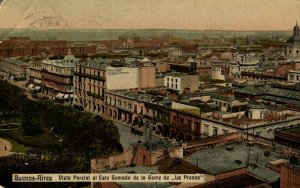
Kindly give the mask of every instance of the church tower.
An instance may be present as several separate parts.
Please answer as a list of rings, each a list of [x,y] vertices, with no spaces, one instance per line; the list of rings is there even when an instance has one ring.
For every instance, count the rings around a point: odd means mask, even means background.
[[[298,25],[296,21],[296,25],[294,26],[293,33],[293,37],[298,37],[299,35],[299,30],[300,30]]]

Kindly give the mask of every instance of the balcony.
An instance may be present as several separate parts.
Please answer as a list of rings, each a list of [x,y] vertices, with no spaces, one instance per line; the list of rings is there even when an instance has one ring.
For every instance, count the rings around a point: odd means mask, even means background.
[[[116,107],[120,109],[125,111],[132,112],[133,111],[132,108],[124,107],[121,105],[116,105]]]
[[[102,99],[103,101],[104,97],[105,96],[100,96],[99,94],[95,94],[88,91],[87,90],[87,95],[92,97],[95,98]]]
[[[170,126],[170,128],[173,128],[183,132],[190,133],[195,135],[199,135],[199,136],[201,135],[200,130],[192,130],[189,126],[188,128],[187,124],[182,124],[175,122],[173,122]]]
[[[74,72],[74,76],[75,75],[82,77],[89,78],[96,80],[105,81],[105,78],[103,77],[98,76],[89,74],[86,74],[78,72]]]

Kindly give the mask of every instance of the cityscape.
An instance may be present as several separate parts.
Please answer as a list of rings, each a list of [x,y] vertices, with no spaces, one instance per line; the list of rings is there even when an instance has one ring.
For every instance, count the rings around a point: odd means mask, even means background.
[[[119,28],[117,20],[115,28],[77,29],[68,18],[57,16],[54,7],[43,3],[43,8],[53,14],[31,19],[36,14],[41,14],[44,10],[36,4],[36,9],[29,7],[19,27],[13,29],[5,19],[0,26],[0,187],[55,187],[128,188],[134,187],[179,188],[225,188],[244,187],[267,188],[293,188],[300,187],[300,28],[296,16],[286,30],[279,28],[272,29],[268,27],[261,29],[259,25],[253,29],[241,27],[229,29],[215,20],[215,24],[222,29],[211,27],[207,29],[173,28],[151,29],[160,26],[153,25],[143,28],[136,28],[133,22],[131,28]],[[92,174],[115,174],[149,174],[148,179],[157,174],[200,174],[204,176],[203,182],[120,182],[116,181],[86,182],[13,182],[13,174],[73,174],[71,173]],[[0,14],[15,7],[10,0],[0,1]],[[258,9],[249,12],[262,11]]]

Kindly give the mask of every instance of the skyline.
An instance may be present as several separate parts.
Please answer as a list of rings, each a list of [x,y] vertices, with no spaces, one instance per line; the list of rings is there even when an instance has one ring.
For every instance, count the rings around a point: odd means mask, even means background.
[[[180,30],[216,30],[249,31],[280,30],[286,31],[291,30],[300,16],[300,12],[296,10],[300,5],[300,0],[265,0],[263,5],[260,0],[245,1],[239,0],[188,0],[184,1],[174,0],[155,0],[151,1],[143,0],[116,0],[101,2],[94,0],[90,0],[88,4],[81,0],[66,0],[62,2],[55,0],[49,2],[45,0],[29,0],[25,1],[13,0],[4,0],[0,7],[0,29],[7,28],[22,29],[26,28],[51,29],[80,29],[84,30],[95,29],[157,29]],[[47,22],[47,19],[58,24],[45,26],[41,22]]]

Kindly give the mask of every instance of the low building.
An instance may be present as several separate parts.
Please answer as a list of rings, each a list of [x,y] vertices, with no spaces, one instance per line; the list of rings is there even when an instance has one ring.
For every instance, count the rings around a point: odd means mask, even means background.
[[[295,83],[300,83],[300,70],[290,70],[288,73],[287,79],[288,83],[297,84]]]
[[[198,90],[200,85],[199,78],[199,76],[197,75],[190,75],[186,73],[174,72],[173,72],[165,75],[164,82],[164,86],[177,91],[180,93],[187,92],[194,92]]]
[[[268,103],[273,104],[277,103],[276,104],[280,105],[284,108],[300,111],[300,104],[299,100],[300,96],[300,87],[296,85],[294,86],[272,85],[273,86],[268,85],[266,86],[241,86],[243,87],[234,91],[234,96],[238,99],[244,99],[246,98],[258,100],[262,100]]]
[[[123,122],[135,128],[140,129],[145,129],[145,122],[149,122],[152,126],[152,130],[158,134],[162,134],[164,137],[167,134],[169,113],[168,107],[166,101],[161,97],[153,95],[148,94],[144,92],[134,91],[105,91],[105,116],[106,116],[117,121]]]
[[[287,165],[281,165],[280,172],[280,186],[281,188],[285,188],[300,187],[300,170],[299,166]]]
[[[6,79],[7,79],[26,80],[28,76],[28,72],[29,64],[28,62],[23,62],[20,60],[12,58],[7,58],[5,59],[0,59],[0,76]]]
[[[225,111],[236,112],[241,111],[245,109],[246,106],[247,108],[248,102],[246,101],[238,100],[231,96],[221,95],[217,94],[213,94],[211,97],[212,102],[216,105],[222,110],[220,111]]]
[[[268,150],[254,145],[250,148],[251,152],[249,152],[249,148],[246,144],[238,142],[240,143],[236,143],[228,144],[223,146],[210,149],[196,151],[186,158],[187,161],[194,165],[196,165],[200,168],[216,176],[216,180],[220,180],[234,174],[238,175],[246,173],[253,177],[254,176],[269,183],[277,182],[280,174],[266,167],[269,162],[283,158],[283,156],[274,152],[271,152]],[[265,155],[266,152],[270,152],[271,155]]]

